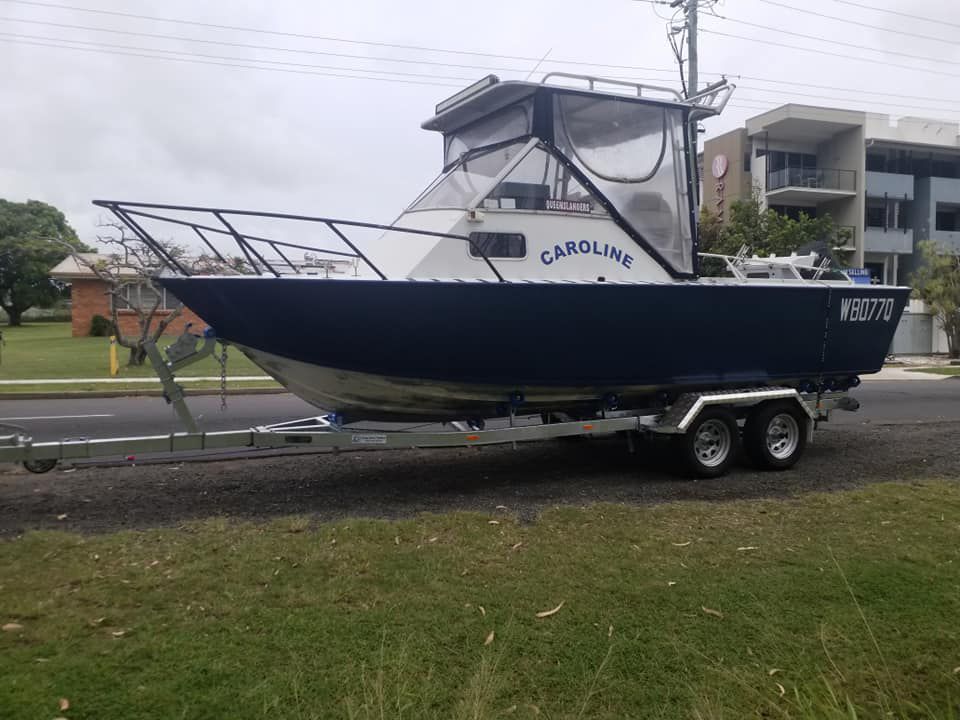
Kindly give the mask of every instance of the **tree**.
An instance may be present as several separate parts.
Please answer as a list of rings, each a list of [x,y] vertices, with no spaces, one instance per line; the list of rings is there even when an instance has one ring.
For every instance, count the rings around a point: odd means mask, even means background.
[[[169,313],[161,316],[157,314],[163,299],[163,288],[155,282],[154,277],[165,265],[149,246],[140,240],[128,235],[126,226],[116,222],[101,222],[98,227],[109,229],[109,234],[97,235],[98,243],[108,250],[93,261],[80,255],[81,251],[68,248],[78,263],[86,267],[108,286],[106,293],[111,299],[111,316],[109,320],[118,344],[129,350],[128,365],[139,366],[147,359],[145,346],[148,341],[156,342],[172,322],[182,314],[184,307],[179,301]],[[164,251],[192,272],[208,274],[246,274],[254,271],[243,258],[231,256],[221,259],[204,254],[188,258],[185,248],[170,241],[159,241]],[[119,319],[119,310],[130,310],[136,315],[137,333],[133,337],[122,334]]]
[[[69,225],[61,212],[48,204],[34,200],[18,203],[0,199],[0,305],[7,314],[10,326],[21,326],[23,313],[32,306],[50,306],[60,297],[60,289],[49,277],[49,271],[69,254],[63,243],[67,243],[79,252],[91,252],[90,248],[80,243],[75,232]]]
[[[110,298],[112,331],[119,345],[129,350],[128,365],[141,366],[146,358],[145,344],[149,341],[155,342],[171,323],[182,314],[183,306],[180,302],[169,313],[162,316],[157,316],[163,297],[163,289],[153,281],[153,276],[164,267],[156,254],[142,241],[128,236],[125,226],[111,222],[101,222],[100,227],[111,229],[111,234],[98,235],[98,243],[108,249],[95,260],[88,259],[71,249],[78,264],[85,266],[109,287],[106,293]],[[120,331],[119,310],[131,310],[137,318],[137,332],[135,336],[126,336]],[[183,258],[184,249],[172,243],[164,243],[164,249],[175,258]]]
[[[949,357],[955,358],[960,357],[960,255],[940,247],[935,241],[926,240],[919,243],[920,256],[922,264],[912,277],[915,293],[931,307],[947,337]]]
[[[750,198],[733,202],[730,208],[729,220],[724,223],[706,207],[702,210],[699,227],[699,248],[701,252],[725,255],[735,255],[745,245],[752,254],[763,256],[772,254],[783,256],[814,244],[822,244],[831,249],[845,240],[830,215],[811,217],[802,211],[796,220],[782,215],[771,209],[762,210],[759,194],[754,193]],[[721,264],[704,263],[704,274],[722,268]]]

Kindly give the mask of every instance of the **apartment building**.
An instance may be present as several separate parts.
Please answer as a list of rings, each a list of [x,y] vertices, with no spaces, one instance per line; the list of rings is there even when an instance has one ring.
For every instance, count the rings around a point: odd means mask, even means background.
[[[960,124],[913,117],[898,118],[867,112],[788,104],[748,119],[746,126],[704,142],[702,204],[724,217],[731,202],[757,191],[763,205],[788,216],[829,214],[842,229],[837,244],[850,252],[850,265],[867,269],[876,281],[891,283],[906,282],[917,263],[916,252],[919,241],[932,238],[947,248],[960,252]]]

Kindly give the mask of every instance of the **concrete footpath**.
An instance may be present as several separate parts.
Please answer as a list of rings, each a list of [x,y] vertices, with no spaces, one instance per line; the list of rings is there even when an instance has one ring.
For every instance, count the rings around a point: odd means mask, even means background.
[[[960,376],[955,376],[924,372],[920,372],[915,369],[893,366],[895,367],[884,367],[880,372],[873,374],[860,376],[864,382],[871,381],[918,381],[945,380],[953,378],[960,378]]]

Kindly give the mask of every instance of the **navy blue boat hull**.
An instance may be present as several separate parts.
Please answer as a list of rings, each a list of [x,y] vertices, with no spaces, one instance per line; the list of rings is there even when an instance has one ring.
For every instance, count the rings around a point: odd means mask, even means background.
[[[444,400],[435,407],[411,408],[411,415],[461,418],[494,414],[513,392],[536,388],[538,397],[555,389],[559,405],[572,402],[568,389],[579,388],[598,397],[614,393],[626,401],[630,396],[663,389],[671,391],[750,385],[834,381],[841,384],[856,376],[880,370],[909,294],[909,288],[854,285],[681,282],[658,284],[505,283],[341,280],[283,277],[169,277],[158,281],[214,328],[218,336],[245,349],[273,375],[284,381],[276,363],[263,363],[263,356],[341,372],[339,383],[357,374],[444,388]],[[342,407],[323,407],[355,417],[376,417],[377,397],[357,399],[334,390],[329,397],[342,397]],[[545,399],[528,411],[561,409]],[[457,387],[472,389],[458,400]]]

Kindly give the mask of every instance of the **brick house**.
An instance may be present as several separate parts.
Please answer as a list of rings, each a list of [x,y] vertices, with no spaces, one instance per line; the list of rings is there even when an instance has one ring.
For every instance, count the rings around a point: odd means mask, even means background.
[[[72,315],[72,336],[77,337],[89,335],[94,315],[101,315],[109,320],[111,316],[111,303],[115,299],[108,294],[109,286],[87,267],[76,260],[73,256],[69,256],[50,271],[50,277],[71,284]],[[134,283],[123,288],[123,294],[131,303],[140,307],[152,307],[157,297],[157,290],[145,283]],[[202,329],[207,324],[187,307],[167,328],[165,334],[181,334],[188,322]],[[118,309],[120,331],[124,336],[139,335],[136,313],[121,302],[122,307]],[[161,304],[154,315],[155,321],[170,314],[179,304],[175,297],[160,289]],[[119,277],[135,280],[138,274],[131,270],[122,270]],[[102,257],[94,253],[85,253],[80,256],[93,263]]]

